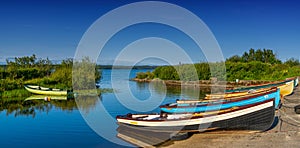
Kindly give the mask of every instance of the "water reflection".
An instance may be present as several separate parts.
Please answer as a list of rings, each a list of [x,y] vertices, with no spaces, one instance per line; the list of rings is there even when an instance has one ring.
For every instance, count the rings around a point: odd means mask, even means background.
[[[118,134],[117,133],[117,137],[127,142],[139,147],[148,147],[159,146],[164,145],[164,146],[172,144],[172,140],[171,142],[170,140],[172,133],[162,132],[158,132],[146,131],[135,129],[128,127],[120,125],[117,130]]]
[[[175,86],[167,85],[165,88],[165,84],[161,81],[154,81],[150,83],[140,82],[136,82],[137,84],[137,89],[140,90],[152,89],[156,92],[155,93],[162,95],[165,93],[166,93],[166,97],[177,97],[177,99],[197,100],[200,100],[204,98],[206,94],[207,94],[211,92],[211,88],[207,87],[203,87],[199,88],[200,87],[186,86],[182,86],[184,87],[179,86]]]
[[[61,96],[48,96],[38,95],[34,95],[27,98],[4,98],[0,99],[0,112],[6,111],[6,116],[12,115],[16,117],[22,116],[26,116],[34,118],[36,116],[37,112],[43,112],[47,113],[51,111],[53,109],[59,109],[63,111],[67,111],[70,112],[77,108],[76,103],[74,99],[67,99],[67,97]]]
[[[95,109],[97,104],[98,104],[98,102],[102,100],[102,96],[100,95],[101,96],[93,95],[79,95],[75,97],[77,98],[76,99],[77,107],[82,111],[84,112],[82,113],[88,114],[90,111]]]

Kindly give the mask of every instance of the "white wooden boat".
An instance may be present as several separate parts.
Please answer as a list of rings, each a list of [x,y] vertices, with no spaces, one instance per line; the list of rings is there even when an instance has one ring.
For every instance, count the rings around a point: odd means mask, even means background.
[[[248,130],[263,131],[268,129],[272,124],[274,120],[275,112],[275,102],[274,98],[261,102],[249,105],[237,107],[231,107],[233,108],[218,111],[214,111],[198,113],[182,114],[165,114],[167,113],[159,114],[129,114],[121,116],[116,116],[117,120],[120,125],[129,127],[141,130],[151,131],[168,132],[179,131],[183,132],[202,131],[210,129],[227,129],[244,130]]]

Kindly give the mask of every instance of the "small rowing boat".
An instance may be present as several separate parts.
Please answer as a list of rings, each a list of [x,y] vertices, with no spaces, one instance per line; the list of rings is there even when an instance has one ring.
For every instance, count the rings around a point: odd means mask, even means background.
[[[226,129],[243,130],[247,130],[264,131],[270,128],[274,120],[275,112],[275,99],[271,98],[264,101],[238,107],[234,107],[222,110],[216,111],[211,111],[199,113],[173,114],[168,114],[164,113],[160,114],[130,114],[118,116],[116,117],[118,124],[124,126],[136,129],[148,131],[171,132],[175,131],[186,132],[192,132],[209,130],[214,129]]]
[[[297,82],[297,78],[288,78],[288,79],[276,82],[265,84],[259,85],[255,85],[244,87],[237,88],[233,89],[228,89],[227,88],[226,93],[239,92],[245,92],[251,90],[256,90],[266,88],[277,87],[281,85],[283,85],[289,82],[293,82],[295,86],[297,84],[294,81],[296,80]]]
[[[51,88],[44,87],[32,85],[24,85],[25,89],[34,94],[43,95],[50,95],[61,96],[65,96],[69,93],[68,92],[67,90],[63,90],[59,89]]]
[[[217,94],[206,94],[206,97],[204,99],[208,100],[211,99],[228,98],[230,98],[240,96],[250,95],[251,94],[265,91],[266,90],[270,88],[261,88],[263,89],[254,90],[254,89],[242,92],[233,92],[229,93]]]
[[[289,81],[291,82],[288,82],[282,85],[278,86],[278,89],[280,89],[280,95],[283,97],[287,96],[292,94],[294,90],[294,81]]]
[[[188,102],[190,103],[173,103],[160,106],[162,112],[171,113],[186,113],[201,112],[217,110],[230,108],[253,104],[259,102],[261,102],[267,100],[271,98],[275,98],[275,108],[279,108],[280,102],[281,102],[280,91],[279,89],[275,87],[275,88],[268,89],[262,92],[255,93],[243,96],[241,96],[230,98],[225,98],[221,99],[213,100],[195,101],[194,103]]]

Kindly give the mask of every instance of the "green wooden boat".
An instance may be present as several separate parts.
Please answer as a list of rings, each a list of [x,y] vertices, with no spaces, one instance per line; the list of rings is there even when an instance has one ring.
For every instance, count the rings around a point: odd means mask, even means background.
[[[24,85],[25,89],[34,94],[45,95],[63,96],[65,96],[69,93],[68,92],[67,90],[56,89],[52,88],[48,88],[39,86],[31,85]]]

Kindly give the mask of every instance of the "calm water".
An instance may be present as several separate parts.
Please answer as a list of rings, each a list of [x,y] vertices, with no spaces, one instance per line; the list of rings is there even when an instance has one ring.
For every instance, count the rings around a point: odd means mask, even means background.
[[[98,124],[91,129],[81,115],[74,100],[64,101],[50,101],[52,102],[37,101],[27,104],[22,101],[11,102],[7,101],[2,101],[0,116],[0,147],[87,147],[124,147],[106,140],[99,135],[92,129],[101,130],[107,126],[113,127],[115,129],[106,128],[106,131],[102,131],[114,136],[111,138],[116,138],[117,133],[116,128],[117,126],[115,116],[121,114],[126,114],[130,112],[159,112],[158,106],[161,104],[174,102],[177,99],[183,98],[196,99],[200,93],[192,89],[183,89],[181,94],[180,88],[174,87],[168,87],[165,92],[164,86],[159,83],[138,83],[133,81],[129,81],[129,78],[133,78],[137,72],[146,71],[148,70],[128,70],[120,69],[113,72],[110,70],[102,70],[103,77],[101,83],[101,88],[115,88],[115,93],[106,93],[99,98],[87,100],[81,108],[83,112],[87,115],[97,120],[102,121],[99,125],[99,129],[97,129]],[[107,111],[113,121],[107,124],[108,121],[103,121],[100,114],[96,114],[97,110],[102,107]],[[112,87],[112,80],[114,85]],[[129,94],[132,93],[133,97]]]

